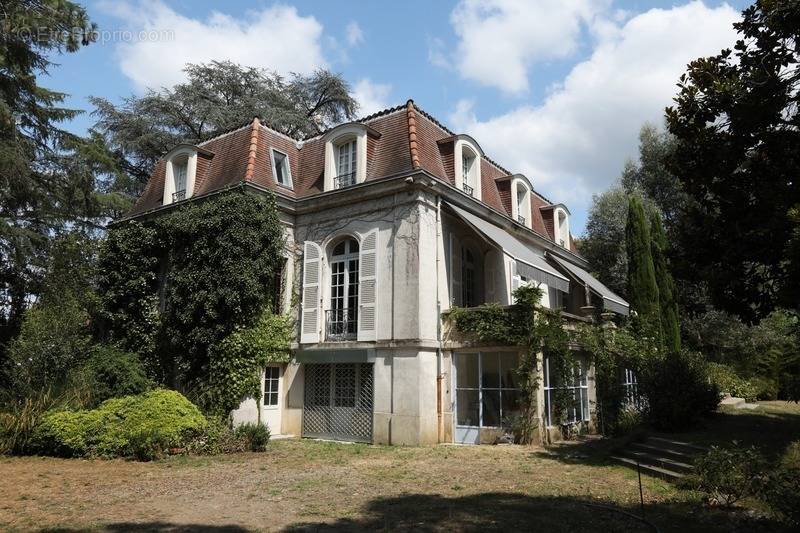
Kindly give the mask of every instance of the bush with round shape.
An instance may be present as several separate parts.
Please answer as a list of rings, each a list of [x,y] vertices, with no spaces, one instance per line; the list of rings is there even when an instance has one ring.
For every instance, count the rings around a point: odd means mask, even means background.
[[[738,397],[743,398],[748,401],[754,401],[758,399],[758,390],[751,380],[745,379],[741,377],[735,372],[733,368],[723,364],[710,362],[708,365],[709,376],[713,384],[719,389],[721,393],[727,393],[734,397]]]
[[[40,454],[73,457],[93,456],[110,457],[131,457],[144,460],[156,459],[173,448],[182,448],[206,427],[207,421],[197,407],[176,391],[157,389],[137,395],[107,400],[95,409],[87,410],[50,412],[44,416],[33,437],[35,451]]]
[[[243,438],[247,445],[247,447],[250,451],[259,452],[265,451],[267,445],[271,436],[269,428],[265,424],[259,423],[248,423],[239,425],[235,430],[235,435],[239,438]]]
[[[647,361],[639,383],[641,392],[646,396],[648,408],[648,417],[652,425],[661,430],[671,431],[685,429],[696,425],[700,419],[715,411],[719,402],[719,391],[713,383],[709,383],[707,362],[698,354],[686,350]]]
[[[758,494],[763,484],[765,462],[762,456],[755,447],[738,449],[735,440],[732,448],[724,448],[713,446],[707,453],[696,460],[695,465],[695,472],[699,485],[699,489],[707,494],[710,499],[728,507],[745,497]]]

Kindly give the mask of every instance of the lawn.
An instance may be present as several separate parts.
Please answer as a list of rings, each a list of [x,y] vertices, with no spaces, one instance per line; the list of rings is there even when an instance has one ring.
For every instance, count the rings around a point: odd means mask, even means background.
[[[212,457],[174,457],[151,464],[119,460],[65,460],[49,458],[0,458],[0,530],[68,530],[225,531],[274,530],[304,531],[409,530],[448,531],[522,530],[561,531],[653,531],[632,518],[597,507],[599,503],[639,514],[639,495],[636,473],[605,461],[601,456],[586,453],[585,444],[561,447],[554,451],[509,445],[500,446],[405,448],[294,440],[272,441],[266,452]],[[775,531],[778,526],[764,518],[755,518],[745,509],[733,512],[706,507],[696,493],[680,490],[667,482],[644,476],[645,516],[663,531]],[[781,415],[773,412],[724,414],[710,423],[739,427],[752,417],[786,416],[790,423],[800,423],[800,410],[794,408]]]

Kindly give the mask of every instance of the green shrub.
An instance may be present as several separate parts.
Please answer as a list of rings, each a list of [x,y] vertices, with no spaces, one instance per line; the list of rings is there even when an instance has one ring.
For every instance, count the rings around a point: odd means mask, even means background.
[[[699,484],[699,489],[708,494],[710,499],[729,507],[744,497],[758,494],[762,486],[765,463],[763,458],[755,447],[740,449],[735,448],[737,443],[733,441],[734,448],[729,449],[713,446],[710,451],[696,460],[695,465],[695,471]]]
[[[769,475],[762,496],[765,501],[788,522],[795,525],[800,525],[800,440],[789,445],[780,463]]]
[[[647,401],[647,412],[650,422],[658,429],[670,431],[684,429],[692,426],[716,409],[719,403],[719,392],[716,386],[709,382],[707,364],[700,354],[686,351],[675,354],[670,354],[647,363],[640,379],[640,389]]]
[[[245,438],[236,435],[229,422],[221,417],[216,416],[212,416],[208,418],[208,423],[205,428],[190,441],[187,447],[187,451],[191,454],[206,455],[213,455],[242,452],[248,450],[249,444]]]
[[[730,367],[726,365],[717,363],[708,363],[708,371],[710,379],[717,387],[721,393],[727,393],[734,397],[738,397],[743,398],[748,401],[753,401],[757,400],[757,388],[750,380],[742,378]]]
[[[91,384],[94,404],[97,405],[110,398],[120,397],[140,394],[152,388],[152,383],[148,378],[137,355],[124,351],[117,347],[108,345],[97,345],[91,351],[91,355],[81,371],[88,382]]]
[[[47,413],[34,433],[34,450],[41,454],[73,457],[90,456],[117,457],[132,457],[146,460],[156,458],[172,448],[184,447],[193,437],[204,429],[207,423],[200,410],[178,392],[158,389],[138,395],[106,400],[97,409],[72,411],[56,411]]]
[[[248,423],[239,425],[235,430],[235,435],[240,438],[243,438],[247,444],[247,448],[251,451],[260,452],[265,450],[271,436],[269,428],[263,423]]]
[[[755,391],[755,396],[757,400],[774,400],[778,399],[779,390],[779,383],[775,380],[769,378],[757,376],[749,379]]]

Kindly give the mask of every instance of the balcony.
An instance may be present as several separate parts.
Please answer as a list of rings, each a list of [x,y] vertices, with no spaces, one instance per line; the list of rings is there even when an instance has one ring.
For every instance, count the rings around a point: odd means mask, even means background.
[[[470,196],[474,196],[474,188],[470,186],[466,183],[463,183],[462,186],[464,192]]]
[[[518,223],[523,224],[521,225],[526,225],[526,218],[520,215],[518,215],[517,218]]]
[[[354,171],[349,173],[339,175],[333,178],[333,186],[334,190],[346,188],[352,186],[356,184],[356,172]]]
[[[186,197],[186,190],[184,189],[172,193],[172,203],[184,200]]]
[[[325,335],[326,341],[332,342],[352,340],[357,339],[357,311],[354,307],[347,309],[335,309],[325,311]]]

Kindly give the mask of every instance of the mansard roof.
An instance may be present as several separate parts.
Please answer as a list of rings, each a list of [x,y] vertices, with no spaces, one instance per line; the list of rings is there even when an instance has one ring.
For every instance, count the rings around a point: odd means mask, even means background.
[[[385,109],[355,121],[332,127],[311,138],[295,139],[261,123],[257,117],[243,126],[216,135],[193,146],[203,157],[195,178],[194,196],[200,196],[244,182],[272,190],[277,194],[298,199],[324,192],[325,143],[337,130],[350,125],[363,125],[368,132],[366,182],[417,170],[422,170],[455,186],[454,139],[467,139],[480,150],[482,202],[511,217],[510,178],[516,175],[485,155],[476,140],[465,134],[456,134],[410,100],[406,104]],[[168,153],[156,165],[144,191],[127,216],[136,216],[162,206],[166,164]],[[541,209],[554,204],[532,188],[531,204],[533,231],[552,240],[552,229],[548,230]],[[291,189],[276,183],[272,176],[271,153],[273,149],[287,154],[294,183]]]

